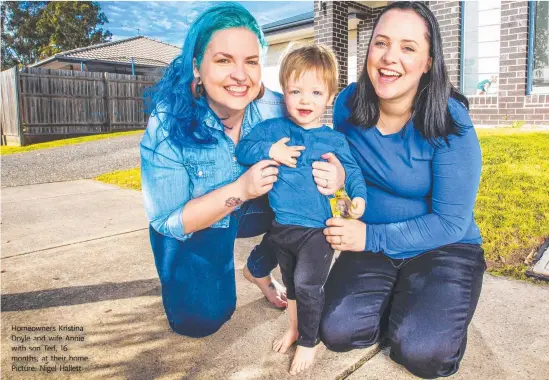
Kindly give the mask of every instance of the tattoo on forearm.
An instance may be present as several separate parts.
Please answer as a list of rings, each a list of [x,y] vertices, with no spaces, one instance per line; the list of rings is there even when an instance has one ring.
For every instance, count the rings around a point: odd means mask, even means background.
[[[228,207],[235,207],[241,205],[243,202],[240,198],[236,197],[229,197],[225,202],[225,206]]]

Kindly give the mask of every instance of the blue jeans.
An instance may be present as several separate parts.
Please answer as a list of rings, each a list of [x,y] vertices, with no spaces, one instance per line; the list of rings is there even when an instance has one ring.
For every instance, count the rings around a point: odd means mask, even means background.
[[[235,239],[257,236],[264,233],[271,227],[274,215],[268,205],[267,197],[263,196],[254,200],[246,202],[241,208],[231,214],[229,228],[208,228],[196,232],[185,242],[160,234],[150,226],[150,238],[156,266],[161,283],[163,304],[170,327],[176,333],[192,337],[202,337],[214,334],[232,315],[236,306],[236,291],[234,261],[234,247]],[[277,266],[276,255],[263,240],[250,254],[247,265],[254,277],[265,277]]]
[[[325,286],[326,301],[321,324],[321,339],[330,350],[343,351],[370,346],[382,338],[386,338],[391,349],[390,358],[402,365],[415,375],[425,379],[452,375],[457,371],[465,350],[467,341],[467,328],[475,311],[481,290],[483,274],[486,268],[483,249],[478,245],[457,243],[444,246],[408,259],[393,260],[380,253],[364,252],[342,252],[332,268]]]

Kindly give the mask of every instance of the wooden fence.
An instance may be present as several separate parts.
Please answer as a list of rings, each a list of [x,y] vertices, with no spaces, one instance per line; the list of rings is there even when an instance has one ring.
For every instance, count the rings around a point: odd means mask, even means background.
[[[121,74],[27,68],[18,71],[14,68],[1,72],[2,92],[2,139],[3,143],[20,145],[68,137],[145,128],[148,117],[145,109],[143,96],[146,89],[154,84],[160,78],[155,76],[136,76]]]
[[[0,114],[1,138],[1,144],[4,145],[8,144],[13,145],[21,145],[20,138],[21,125],[19,123],[18,110],[17,85],[16,68],[9,69],[0,73],[0,103],[1,107]]]

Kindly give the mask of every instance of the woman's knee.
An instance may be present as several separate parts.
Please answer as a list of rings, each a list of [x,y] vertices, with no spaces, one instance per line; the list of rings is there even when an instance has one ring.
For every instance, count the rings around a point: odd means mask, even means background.
[[[358,348],[364,348],[372,345],[378,341],[379,337],[380,315],[372,315],[365,318],[353,318],[348,315],[350,314],[332,312],[323,316],[320,326],[320,336],[322,341],[328,349],[338,352],[343,352]]]
[[[199,338],[211,335],[216,332],[229,320],[230,320],[235,310],[235,306],[227,306],[223,307],[220,307],[213,310],[201,311],[195,310],[194,312],[190,313],[184,310],[170,310],[166,307],[165,310],[169,325],[172,331],[180,335],[196,338]]]
[[[168,319],[171,330],[180,335],[196,338],[202,338],[213,334],[219,330],[231,317],[232,313],[221,318],[211,319],[206,319],[193,317],[187,318],[178,318]]]
[[[447,342],[436,336],[426,336],[421,339],[405,339],[397,343],[392,342],[391,349],[391,359],[403,366],[414,375],[427,379],[450,376],[458,370],[460,361],[463,355],[463,351],[465,347],[465,341],[461,346]]]
[[[223,292],[216,292],[214,288],[208,287],[203,284],[202,289],[190,285],[184,286],[179,283],[163,284],[162,291],[162,297],[164,309],[171,329],[178,334],[193,337],[202,337],[210,335],[214,333],[226,322],[230,319],[236,308],[236,291],[234,286],[225,286]]]

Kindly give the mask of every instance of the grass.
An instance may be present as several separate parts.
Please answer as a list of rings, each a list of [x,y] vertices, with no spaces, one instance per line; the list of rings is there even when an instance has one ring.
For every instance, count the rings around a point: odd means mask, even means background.
[[[549,236],[549,131],[534,131],[505,128],[477,130],[483,153],[483,163],[482,178],[475,208],[475,218],[483,236],[485,252],[489,270],[492,274],[508,276],[524,280],[527,266],[524,262],[527,256]],[[130,189],[140,190],[140,179],[139,168],[109,173],[95,179]]]
[[[483,166],[481,183],[475,209],[475,216],[484,240],[484,247],[490,272],[516,278],[525,279],[526,264],[525,260],[531,252],[539,247],[543,241],[549,237],[549,132],[538,132],[523,130],[501,129],[482,129],[478,131],[483,154]]]
[[[123,188],[137,190],[141,190],[140,167],[132,169],[117,171],[101,175],[93,179],[103,182],[116,185]]]
[[[73,145],[98,140],[131,135],[142,134],[144,130],[135,130],[137,131],[116,132],[114,133],[102,134],[65,139],[35,144],[20,147],[18,146],[1,146],[0,151],[0,155],[8,155],[27,152],[36,150],[47,149],[69,145]]]

